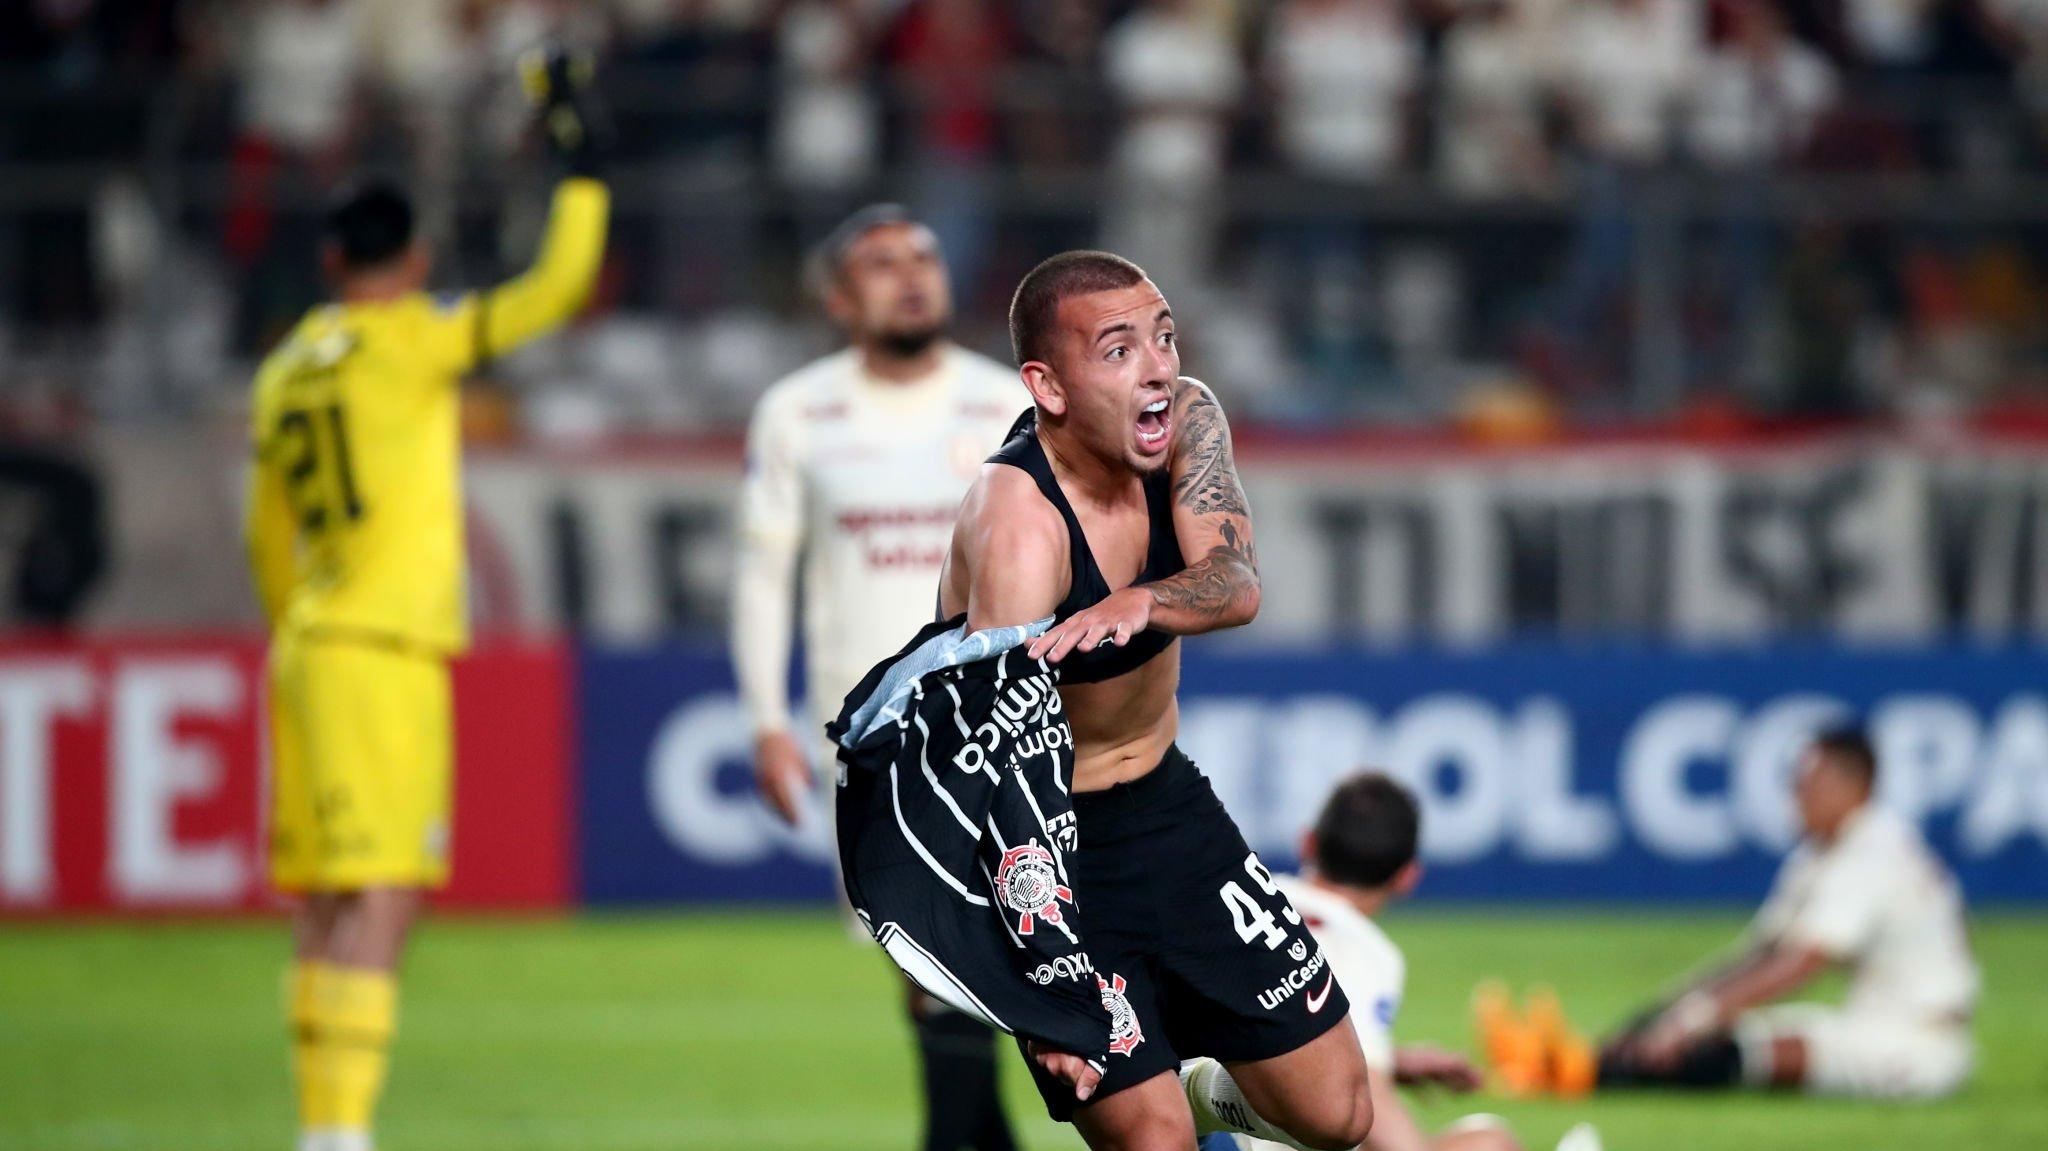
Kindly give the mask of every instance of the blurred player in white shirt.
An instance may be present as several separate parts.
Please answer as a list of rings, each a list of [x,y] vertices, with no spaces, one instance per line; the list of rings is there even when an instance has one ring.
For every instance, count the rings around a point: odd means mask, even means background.
[[[811,270],[815,288],[851,346],[792,373],[765,392],[749,426],[730,643],[738,683],[753,727],[755,776],[765,802],[791,824],[810,811],[835,760],[821,726],[868,669],[934,617],[938,579],[960,502],[982,464],[1031,400],[1015,370],[954,346],[946,336],[954,315],[946,267],[932,231],[895,205],[876,205],[853,215],[821,244]],[[925,1062],[929,1151],[969,1145],[985,1151],[1013,1146],[995,1096],[993,1037],[980,1023],[915,1001],[911,1008]],[[802,561],[807,705],[815,722],[796,723],[787,692],[799,557]]]
[[[1837,731],[1817,738],[1803,757],[1795,795],[1806,838],[1786,860],[1735,961],[1694,982],[1670,1003],[1646,1013],[1602,1050],[1600,1087],[1681,1085],[1703,1087],[1766,1086],[1870,1098],[1933,1098],[1953,1093],[1968,1079],[1975,1058],[1971,1021],[1979,989],[1979,972],[1969,949],[1958,884],[1913,826],[1873,801],[1877,765],[1869,741],[1858,731]],[[1838,965],[1849,970],[1848,995],[1839,1007],[1810,1003],[1772,1005]]]
[[[804,560],[803,598],[808,705],[827,718],[866,671],[934,617],[939,572],[960,501],[983,461],[998,448],[1011,422],[1030,402],[1015,370],[951,344],[947,337],[953,310],[945,265],[932,232],[891,204],[858,212],[822,244],[812,271],[829,312],[852,345],[800,369],[772,386],[759,402],[749,428],[731,642],[738,682],[755,732],[755,765],[763,796],[789,821],[833,763],[821,722],[795,724],[787,691],[799,556]]]
[[[1364,1148],[1368,1151],[1520,1151],[1520,1146],[1503,1122],[1490,1115],[1472,1115],[1431,1136],[1405,1109],[1396,1086],[1434,1085],[1465,1093],[1480,1087],[1481,1073],[1464,1057],[1429,1046],[1396,1046],[1392,1029],[1403,998],[1406,969],[1402,952],[1371,918],[1383,908],[1413,892],[1423,873],[1418,851],[1420,812],[1412,793],[1383,773],[1353,775],[1336,788],[1302,842],[1303,875],[1274,875],[1274,880],[1314,935],[1352,1006],[1354,1026],[1365,1053],[1375,1118]],[[1580,1126],[1567,1136],[1566,1151],[1598,1151],[1599,1143],[1591,1128]],[[1255,1151],[1281,1146],[1243,1135],[1226,1137],[1240,1148]],[[1183,1067],[1183,1077],[1201,1079],[1210,1060],[1196,1060]],[[1203,1151],[1221,1151],[1222,1137],[1211,1136]]]

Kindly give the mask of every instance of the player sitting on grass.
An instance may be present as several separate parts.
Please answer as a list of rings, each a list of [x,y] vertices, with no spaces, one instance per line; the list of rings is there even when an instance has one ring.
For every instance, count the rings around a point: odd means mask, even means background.
[[[1955,881],[1915,828],[1873,801],[1877,764],[1869,741],[1860,731],[1840,730],[1817,737],[1803,755],[1794,796],[1806,837],[1783,864],[1769,898],[1758,912],[1737,959],[1691,981],[1679,995],[1643,1013],[1602,1048],[1597,1067],[1597,1087],[1796,1088],[1812,1093],[1877,1098],[1929,1098],[1950,1095],[1966,1081],[1974,1060],[1971,1021],[1980,979],[1966,939],[1962,901]],[[1836,965],[1851,972],[1846,998],[1840,1008],[1813,1003],[1775,1004]],[[1513,1047],[1510,1023],[1487,1037],[1488,1050]]]
[[[1404,993],[1405,961],[1402,952],[1372,919],[1386,906],[1413,893],[1423,873],[1418,851],[1420,812],[1412,793],[1388,776],[1373,771],[1352,776],[1337,787],[1302,842],[1303,876],[1275,875],[1274,880],[1300,914],[1328,958],[1329,966],[1353,1002],[1357,1036],[1365,1053],[1375,1121],[1363,1147],[1372,1151],[1521,1151],[1519,1143],[1497,1117],[1480,1114],[1458,1121],[1432,1136],[1406,1110],[1395,1087],[1436,1085],[1463,1093],[1479,1087],[1481,1073],[1463,1056],[1429,1046],[1395,1046],[1392,1027]],[[1574,1151],[1598,1151],[1599,1142],[1591,1127],[1580,1125],[1559,1146]],[[1241,1136],[1212,1136],[1204,1151],[1229,1151],[1233,1138],[1237,1147],[1263,1149],[1276,1145]],[[1200,1081],[1213,1060],[1192,1060],[1183,1070],[1184,1078]]]

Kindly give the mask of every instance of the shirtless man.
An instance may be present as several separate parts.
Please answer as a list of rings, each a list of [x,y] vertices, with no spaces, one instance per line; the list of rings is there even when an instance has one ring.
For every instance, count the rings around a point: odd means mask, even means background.
[[[1108,1070],[1100,1077],[1074,1054],[1030,1050],[1033,1073],[1054,1117],[1072,1120],[1094,1151],[1183,1151],[1209,1131],[1245,1132],[1313,1148],[1350,1149],[1364,1140],[1373,1118],[1365,1064],[1345,999],[1320,948],[1191,761],[1176,746],[1179,637],[1244,625],[1255,617],[1261,599],[1251,523],[1222,410],[1208,387],[1180,375],[1173,316],[1160,291],[1135,264],[1104,252],[1069,252],[1044,262],[1020,283],[1009,314],[1013,347],[1035,408],[982,471],[964,501],[940,584],[941,615],[966,614],[970,630],[1056,620],[1027,650],[1061,668],[1061,697],[1075,737],[1073,796],[1080,848],[1069,856],[1089,956],[1113,1022]],[[1176,1069],[1196,1055],[1214,1058],[1184,1085]]]

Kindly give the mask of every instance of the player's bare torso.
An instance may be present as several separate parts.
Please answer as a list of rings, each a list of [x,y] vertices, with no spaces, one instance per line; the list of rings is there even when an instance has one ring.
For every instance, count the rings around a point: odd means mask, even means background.
[[[1063,685],[1059,691],[1074,733],[1076,753],[1074,791],[1096,791],[1142,776],[1158,764],[1177,734],[1180,645],[1177,640],[1159,655],[1126,674],[1100,682]],[[1003,464],[986,464],[965,499],[940,583],[940,613],[948,617],[967,611],[976,558],[967,543],[982,524],[1006,517],[1048,517],[1057,524],[1059,515],[1025,472]],[[1151,527],[1141,478],[1133,472],[1126,489],[1114,501],[1100,502],[1064,488],[1105,580],[1113,591],[1131,585],[1144,565]],[[1067,594],[1070,576],[1062,576],[1057,586],[1045,588],[1045,615]],[[1057,569],[1071,571],[1063,526],[1058,533]],[[978,562],[1003,563],[1004,557],[991,554]]]

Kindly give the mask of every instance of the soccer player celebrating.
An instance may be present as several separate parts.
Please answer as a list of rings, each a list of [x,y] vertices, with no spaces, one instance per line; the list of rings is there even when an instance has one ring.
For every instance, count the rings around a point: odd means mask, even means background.
[[[1913,827],[1872,800],[1877,766],[1873,748],[1859,731],[1823,733],[1804,753],[1795,792],[1805,839],[1787,859],[1736,960],[1692,984],[1671,1002],[1647,1012],[1601,1050],[1598,1086],[1791,1087],[1814,1093],[1880,1098],[1928,1098],[1950,1094],[1965,1082],[1973,1062],[1972,1019],[1980,978],[1968,946],[1962,904],[1955,880]],[[1837,965],[1851,970],[1846,1001],[1840,1008],[1808,1003],[1771,1005]]]
[[[947,270],[933,232],[895,205],[876,205],[849,217],[820,245],[811,269],[813,285],[851,345],[776,382],[762,398],[750,425],[730,647],[755,734],[755,770],[761,794],[782,819],[795,824],[835,759],[828,742],[796,736],[787,691],[798,557],[804,560],[805,659],[810,704],[834,709],[872,664],[931,619],[937,577],[961,499],[984,458],[997,448],[1017,411],[1029,401],[1013,370],[953,345],[946,337],[953,313]],[[998,1098],[993,1031],[910,987],[910,1009],[923,1063],[927,1151],[1001,1151],[1014,1145]]]
[[[336,299],[310,313],[258,370],[252,412],[254,455],[246,525],[253,579],[271,627],[272,876],[279,889],[297,894],[288,1002],[304,1151],[365,1151],[395,1029],[398,962],[425,892],[446,881],[452,746],[449,659],[466,646],[458,382],[474,366],[561,326],[586,299],[602,261],[610,194],[595,176],[598,140],[581,69],[559,57],[531,64],[526,78],[545,134],[571,173],[558,187],[539,260],[524,277],[441,302],[423,292],[430,263],[404,194],[384,183],[365,184],[330,211],[323,259]]]
[[[1434,1085],[1465,1093],[1481,1085],[1481,1075],[1464,1057],[1426,1046],[1395,1047],[1392,1028],[1404,995],[1405,956],[1373,919],[1386,906],[1411,894],[1422,876],[1417,851],[1421,811],[1410,791],[1382,773],[1363,773],[1347,779],[1334,790],[1302,844],[1303,876],[1275,875],[1275,884],[1286,894],[1323,947],[1331,969],[1354,1001],[1366,1009],[1353,1017],[1365,1053],[1375,1116],[1366,1151],[1519,1151],[1519,1145],[1500,1120],[1482,1114],[1469,1117],[1432,1136],[1405,1110],[1396,1085]],[[1573,1151],[1598,1151],[1598,1137],[1589,1126],[1579,1125],[1561,1146]],[[1185,1076],[1205,1075],[1206,1058],[1184,1070]],[[1237,1136],[1238,1146],[1271,1146]]]
[[[1185,1151],[1202,1132],[1241,1131],[1319,1148],[1353,1148],[1365,1138],[1373,1118],[1364,1057],[1327,959],[1193,763],[1176,747],[1179,638],[1246,624],[1258,612],[1260,589],[1249,509],[1237,477],[1228,425],[1212,390],[1181,375],[1174,319],[1161,292],[1137,265],[1106,252],[1066,252],[1039,265],[1018,286],[1009,314],[1013,347],[1036,410],[982,470],[963,507],[941,583],[941,616],[964,613],[972,631],[1055,620],[1025,651],[1059,666],[1061,702],[1075,742],[1072,794],[1079,846],[1066,855],[1084,940],[1112,1024],[1106,1072],[1072,1052],[1030,1050],[1034,1075],[1051,1113],[1071,1120],[1097,1151]],[[1177,1073],[1181,1058],[1207,1055],[1222,1062],[1184,1088]]]

